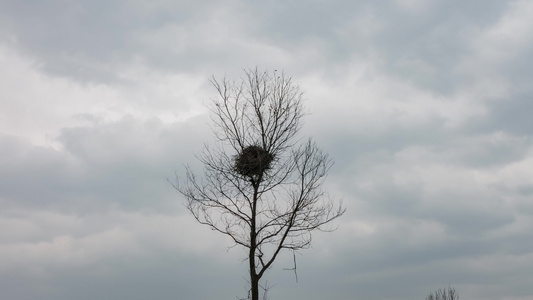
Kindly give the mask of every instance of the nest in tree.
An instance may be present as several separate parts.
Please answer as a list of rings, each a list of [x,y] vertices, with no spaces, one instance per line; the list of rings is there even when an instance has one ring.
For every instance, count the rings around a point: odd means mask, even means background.
[[[270,168],[270,165],[274,158],[274,155],[270,153],[266,150],[259,146],[254,145],[244,148],[235,158],[235,171],[241,175],[249,177],[262,174],[265,171]]]

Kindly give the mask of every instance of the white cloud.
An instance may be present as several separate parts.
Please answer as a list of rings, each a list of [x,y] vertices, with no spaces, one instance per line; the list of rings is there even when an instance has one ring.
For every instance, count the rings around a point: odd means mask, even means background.
[[[481,33],[478,38],[473,41],[473,47],[479,55],[478,59],[490,65],[506,63],[504,62],[515,57],[520,53],[530,48],[532,44],[530,37],[533,33],[533,22],[530,17],[533,13],[533,4],[529,1],[520,0],[510,3],[506,12],[497,23],[484,30]]]
[[[426,12],[429,8],[435,1],[415,0],[395,0],[396,4],[400,6],[402,8],[415,13],[422,13]]]
[[[13,231],[4,231],[0,233],[0,254],[4,258],[0,266],[0,273],[15,269],[32,273],[43,273],[50,272],[52,268],[77,268],[94,264],[116,260],[132,261],[154,256],[159,252],[174,252],[178,255],[205,256],[213,252],[222,252],[221,245],[231,246],[228,240],[199,226],[187,215],[180,216],[149,214],[138,212],[127,213],[118,211],[97,215],[87,215],[83,216],[45,211],[7,211],[0,219],[0,224],[13,228]],[[199,235],[207,238],[198,239]]]
[[[117,121],[127,116],[137,118],[141,120],[158,119],[166,123],[184,121],[205,112],[202,101],[208,97],[201,91],[207,79],[181,75],[165,74],[154,71],[139,64],[129,66],[117,73],[126,83],[116,86],[101,84],[82,84],[67,79],[48,76],[38,71],[36,64],[4,47],[0,53],[0,61],[5,67],[0,74],[0,81],[4,96],[0,103],[2,115],[1,122],[2,134],[21,137],[29,140],[36,145],[58,147],[54,140],[62,128],[89,125],[93,123]]]

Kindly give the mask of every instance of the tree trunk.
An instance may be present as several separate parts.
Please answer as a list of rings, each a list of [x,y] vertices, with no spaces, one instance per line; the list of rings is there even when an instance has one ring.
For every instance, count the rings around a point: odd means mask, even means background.
[[[252,205],[251,210],[252,210],[251,215],[250,241],[249,263],[250,271],[251,296],[251,300],[259,300],[259,277],[256,271],[256,262],[255,257],[257,245],[256,241],[257,237],[256,228],[256,215],[259,184],[261,177],[257,182],[252,180],[252,183],[254,190]]]
[[[255,259],[255,246],[254,246],[250,248],[249,258],[250,278],[250,282],[251,300],[259,300],[259,278],[256,272]],[[255,244],[255,235],[253,238],[254,243],[251,244]]]
[[[259,300],[259,278],[258,280],[257,276],[251,276],[254,278],[251,278],[251,300]]]

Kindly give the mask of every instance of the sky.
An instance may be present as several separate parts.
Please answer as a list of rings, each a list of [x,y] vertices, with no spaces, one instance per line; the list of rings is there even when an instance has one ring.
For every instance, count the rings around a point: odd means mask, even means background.
[[[206,104],[217,94],[209,82],[210,76],[240,79],[244,69],[283,70],[304,92],[307,114],[301,134],[312,138],[335,161],[324,186],[330,196],[343,202],[347,212],[333,224],[337,231],[314,234],[312,248],[297,252],[298,283],[292,270],[293,253],[285,252],[264,277],[270,299],[343,300],[424,299],[432,291],[452,285],[463,300],[533,300],[533,64],[533,1],[523,0],[260,1],[112,0],[0,0],[0,293],[3,299],[19,300],[160,299],[235,299],[246,296],[246,254],[228,240],[196,222],[184,206],[184,200],[166,180],[184,172],[184,164],[202,171],[194,155],[213,140]]]

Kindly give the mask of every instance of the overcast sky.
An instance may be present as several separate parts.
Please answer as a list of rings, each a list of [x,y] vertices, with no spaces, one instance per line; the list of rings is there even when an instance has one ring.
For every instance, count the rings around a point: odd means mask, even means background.
[[[13,300],[176,299],[194,300],[233,299],[246,296],[246,254],[226,239],[195,222],[166,178],[182,173],[184,163],[198,169],[194,154],[213,139],[204,105],[216,93],[208,83],[209,76],[239,78],[244,68],[283,69],[305,93],[308,114],[301,134],[312,137],[335,161],[325,186],[332,196],[343,200],[348,212],[336,222],[337,232],[315,234],[312,248],[298,253],[298,284],[293,273],[282,269],[292,267],[292,253],[285,253],[266,275],[270,299],[324,300],[421,299],[436,289],[453,285],[464,300],[533,300],[533,1],[526,0],[266,1],[105,0],[65,1],[0,0],[0,298]]]

